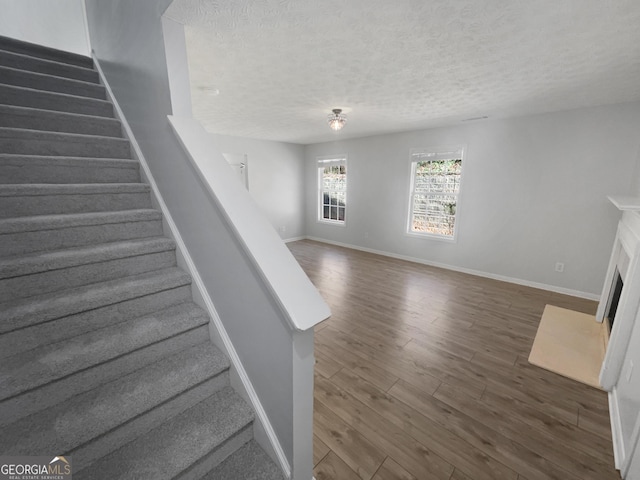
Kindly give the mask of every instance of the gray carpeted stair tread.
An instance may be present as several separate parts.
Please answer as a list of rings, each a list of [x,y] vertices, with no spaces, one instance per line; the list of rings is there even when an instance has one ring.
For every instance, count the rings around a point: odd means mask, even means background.
[[[139,164],[136,160],[82,157],[71,157],[30,155],[0,154],[0,176],[3,184],[29,184],[54,183],[58,184],[69,183],[75,184],[90,183],[140,183]]]
[[[68,64],[81,66],[87,68],[93,68],[93,60],[89,57],[75,53],[60,50],[4,36],[0,36],[0,49],[17,53],[26,54],[34,57],[56,61]]]
[[[109,453],[117,445],[127,442],[159,425],[163,416],[174,416],[229,385],[228,373],[229,363],[225,355],[209,342],[205,342],[160,360],[113,381],[100,386],[3,428],[3,435],[0,439],[0,454],[5,455],[28,455],[35,451],[45,451],[51,449],[61,452],[70,452],[74,457],[74,467],[79,470],[94,460]]]
[[[31,155],[9,154],[0,154],[0,167],[6,165],[13,165],[29,167],[47,165],[77,167],[94,166],[100,168],[121,168],[139,171],[139,161],[126,158],[121,159],[113,158],[78,157],[62,156]],[[32,182],[35,183],[49,183],[47,182]],[[121,183],[119,182],[110,182],[113,183]]]
[[[139,161],[128,158],[111,158],[89,157],[53,157],[49,155],[22,155],[15,153],[0,153],[0,167],[4,165],[22,165],[31,167],[43,165],[55,165],[65,167],[82,167],[86,166],[126,168],[130,170],[138,170],[140,165]],[[49,183],[47,182],[32,182],[35,183]],[[114,184],[120,182],[110,182]]]
[[[173,285],[167,283],[150,281],[142,288],[137,289],[137,296],[88,310],[69,315],[47,322],[29,326],[0,335],[0,358],[4,358],[45,345],[61,341],[134,318],[142,317],[184,303],[192,301],[190,285],[185,279],[184,283]]]
[[[147,316],[107,327],[79,336],[4,359],[0,366],[0,400],[4,400],[41,386],[69,376],[75,373],[101,364],[189,330],[207,324],[209,320],[207,314],[193,303],[186,303]]]
[[[162,237],[155,238],[106,243],[91,246],[38,253],[0,260],[0,302],[21,298],[26,298],[68,289],[176,266],[175,244],[172,240]]]
[[[88,68],[30,56],[23,53],[10,52],[2,49],[0,44],[0,64],[9,67],[39,73],[69,78],[96,83],[100,83],[98,72],[92,68]]]
[[[109,101],[67,94],[45,91],[23,87],[3,84],[0,78],[0,104],[30,107],[47,110],[76,113],[113,118],[114,114],[113,105]]]
[[[0,152],[7,154],[34,155],[68,156],[109,158],[131,158],[130,142],[124,138],[110,137],[60,132],[53,132],[16,128],[0,127]]]
[[[0,218],[22,217],[32,215],[42,215],[68,213],[78,213],[114,211],[124,210],[129,208],[135,210],[151,208],[150,188],[148,184],[134,183],[121,183],[119,184],[12,184],[0,185]]]
[[[189,478],[189,474],[194,468],[202,465],[218,454],[224,458],[230,454],[225,447],[229,444],[234,451],[236,447],[233,443],[245,444],[249,439],[253,413],[246,403],[229,387],[218,392],[143,436],[101,459],[86,469],[74,473],[74,478],[95,480],[108,479],[156,480],[178,478]]]
[[[49,230],[65,229],[73,227],[84,226],[108,224],[115,224],[123,222],[130,222],[154,220],[159,220],[163,217],[160,211],[153,209],[139,209],[137,210],[130,210],[107,212],[98,212],[71,214],[65,214],[34,216],[0,219],[0,235],[12,233],[33,232],[43,230]]]
[[[73,133],[109,137],[122,138],[122,126],[120,121],[114,118],[67,112],[62,112],[15,105],[0,105],[0,127],[55,132]]]
[[[153,237],[163,235],[162,216],[159,211],[150,209],[83,213],[75,214],[43,215],[0,219],[0,258],[15,256],[50,250],[62,249],[102,243]]]
[[[140,183],[132,184],[127,183],[121,184],[93,184],[0,184],[0,197],[25,196],[39,196],[79,194],[89,195],[98,194],[129,193],[146,193],[150,192],[149,185]]]
[[[133,276],[61,291],[27,299],[21,299],[0,304],[4,316],[0,322],[0,333],[8,332],[75,314],[115,304],[157,291],[171,289],[192,283],[188,274],[177,268],[170,268]]]
[[[282,472],[271,459],[262,449],[255,440],[251,440],[231,455],[213,470],[200,479],[203,480],[284,480],[285,478]]]
[[[106,92],[104,86],[95,83],[55,76],[54,75],[31,72],[0,65],[0,76],[3,84],[19,86],[38,90],[70,94],[78,96],[94,98],[104,100],[106,99]]]
[[[146,365],[152,364],[170,355],[204,342],[209,338],[208,325],[203,325],[167,338],[90,368],[41,386],[5,400],[0,403],[0,426],[15,422],[20,419],[67,400],[76,395],[121,377]]]
[[[175,249],[175,241],[164,237],[124,241],[96,245],[79,248],[74,248],[55,251],[49,251],[0,260],[0,279],[9,278],[25,275],[29,275],[46,271],[57,270],[82,265],[104,262],[110,260],[130,257]]]

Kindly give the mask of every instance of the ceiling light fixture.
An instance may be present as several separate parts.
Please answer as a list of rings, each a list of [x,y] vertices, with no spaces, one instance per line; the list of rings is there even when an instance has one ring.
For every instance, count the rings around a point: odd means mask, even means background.
[[[345,125],[347,121],[347,118],[345,114],[342,114],[342,109],[333,109],[332,111],[333,113],[328,116],[328,123],[331,129],[335,131],[341,130]]]

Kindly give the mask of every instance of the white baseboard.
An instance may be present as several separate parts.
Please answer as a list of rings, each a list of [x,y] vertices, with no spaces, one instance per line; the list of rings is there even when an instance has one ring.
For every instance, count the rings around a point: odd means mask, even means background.
[[[624,443],[622,435],[622,427],[617,397],[617,392],[615,388],[610,392],[608,394],[608,398],[612,435],[612,439],[614,455],[614,464],[616,469],[620,470],[626,459]]]
[[[536,282],[491,273],[437,262],[434,262],[414,257],[369,248],[356,245],[333,241],[321,238],[306,235],[306,239],[380,255],[449,270],[492,279],[539,289],[572,296],[596,301],[600,299],[599,295]]]
[[[285,239],[283,239],[283,242],[288,243],[301,240],[308,238],[304,236],[299,236],[297,237],[293,237]]]
[[[143,177],[150,187],[154,204],[162,212],[164,232],[176,242],[176,254],[178,258],[178,265],[186,270],[192,276],[193,297],[195,302],[208,312],[211,320],[210,329],[213,343],[227,355],[244,391],[243,398],[248,399],[254,410],[256,418],[269,441],[278,462],[286,478],[291,478],[291,467],[275,432],[235,349],[218,314],[211,298],[183,240],[153,177],[145,157],[106,79],[97,58],[93,54],[93,59],[102,82],[107,92],[107,96],[113,104],[116,115],[121,122],[126,136],[130,142],[136,158],[140,163]]]

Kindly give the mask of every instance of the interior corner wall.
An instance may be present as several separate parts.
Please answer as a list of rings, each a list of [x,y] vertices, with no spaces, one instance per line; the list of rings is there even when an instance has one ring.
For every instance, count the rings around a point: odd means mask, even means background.
[[[295,144],[211,134],[221,153],[247,154],[248,162],[248,176],[249,192],[282,239],[298,238],[304,236],[304,146]]]
[[[634,176],[640,142],[640,103],[629,103],[507,119],[491,120],[455,126],[310,145],[306,147],[306,232],[308,236],[466,270],[542,285],[595,297],[600,294],[620,213],[607,199],[606,195],[635,193]],[[455,243],[407,235],[408,204],[411,148],[466,145],[458,212],[458,237]],[[330,154],[348,154],[348,205],[346,227],[327,225],[317,221],[317,188],[316,157]],[[555,262],[564,262],[564,273],[555,272]]]
[[[90,56],[91,51],[88,42],[83,0],[0,0],[0,35],[83,55]]]
[[[189,160],[173,131],[167,117],[172,110],[161,17],[171,0],[86,0],[87,20],[94,52],[143,153],[165,202],[243,365],[290,463],[293,453],[293,367],[291,351],[292,333],[281,311],[265,288],[261,277]]]

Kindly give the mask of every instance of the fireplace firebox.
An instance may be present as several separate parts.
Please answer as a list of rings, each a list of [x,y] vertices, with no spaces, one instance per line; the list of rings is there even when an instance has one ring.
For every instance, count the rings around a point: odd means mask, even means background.
[[[620,299],[620,297],[624,284],[620,271],[616,267],[612,285],[610,290],[605,313],[605,319],[606,319],[609,332],[611,332]]]

